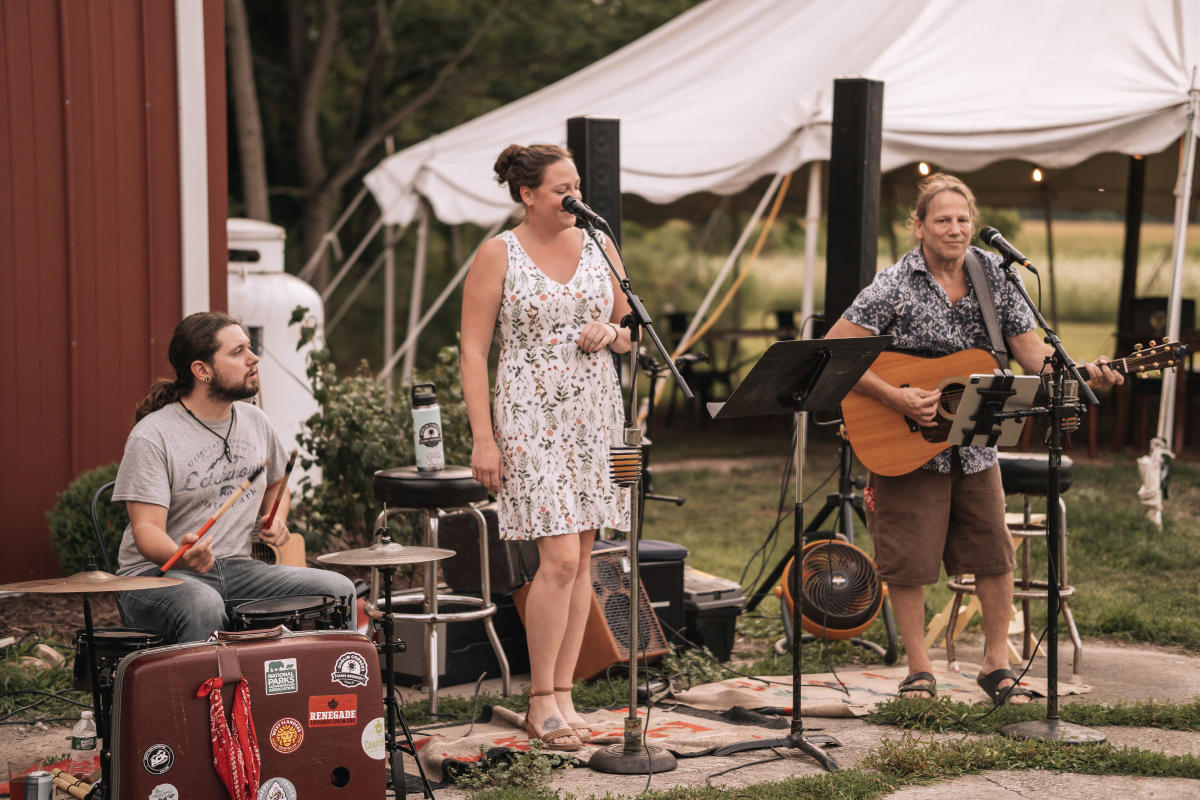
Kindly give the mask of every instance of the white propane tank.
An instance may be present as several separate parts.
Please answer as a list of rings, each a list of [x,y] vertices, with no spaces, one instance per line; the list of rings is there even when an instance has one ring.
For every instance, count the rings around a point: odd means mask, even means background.
[[[288,451],[298,446],[297,438],[303,422],[318,411],[318,404],[312,395],[306,371],[308,354],[314,347],[313,341],[297,351],[301,325],[288,325],[294,309],[302,305],[309,310],[304,326],[316,326],[315,343],[323,338],[324,309],[320,295],[306,282],[284,271],[284,228],[257,220],[235,218],[227,220],[228,258],[228,312],[246,328],[261,361],[259,365],[260,392],[255,401],[267,415]],[[305,472],[298,461],[288,485],[296,492],[301,478],[306,475],[315,483],[322,478],[316,466]]]

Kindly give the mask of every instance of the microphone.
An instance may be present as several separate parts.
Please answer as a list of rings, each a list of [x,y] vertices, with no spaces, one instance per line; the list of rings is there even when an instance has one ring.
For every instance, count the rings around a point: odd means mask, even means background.
[[[1033,274],[1038,275],[1037,269],[1033,267],[1027,258],[1001,235],[994,227],[984,227],[979,231],[980,239],[989,246],[997,251],[1009,261],[1015,261],[1030,270]]]
[[[604,219],[576,197],[572,195],[568,195],[564,197],[561,205],[564,210],[573,214],[582,220],[588,225],[597,226],[610,230],[608,224]]]

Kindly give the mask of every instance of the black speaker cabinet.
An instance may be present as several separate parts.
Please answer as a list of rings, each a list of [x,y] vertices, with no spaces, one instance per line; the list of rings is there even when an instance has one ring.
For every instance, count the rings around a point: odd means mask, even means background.
[[[829,176],[828,234],[825,319],[831,326],[850,305],[859,292],[872,281],[876,272],[881,166],[883,83],[868,79],[835,79]]]
[[[620,121],[614,118],[585,116],[569,118],[567,122],[567,144],[573,155],[581,180],[582,193],[584,202],[608,222],[618,245],[621,241]]]
[[[439,525],[438,542],[440,547],[454,550],[456,555],[441,562],[442,577],[455,593],[479,595],[480,589],[480,570],[477,523],[474,515],[462,514],[447,518]],[[498,534],[498,521],[495,504],[491,503],[481,509],[488,525],[488,556],[492,595],[496,597],[510,592],[533,577],[539,563],[537,547],[534,542],[500,540]]]

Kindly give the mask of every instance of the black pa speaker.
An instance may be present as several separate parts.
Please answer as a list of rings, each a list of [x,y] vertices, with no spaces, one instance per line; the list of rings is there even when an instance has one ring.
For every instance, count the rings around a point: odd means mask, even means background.
[[[881,165],[883,83],[868,79],[835,79],[829,174],[827,269],[824,318],[831,326],[851,304],[859,292],[872,282],[876,272]]]
[[[567,122],[567,144],[572,154],[581,179],[583,201],[610,225],[618,247],[621,243],[620,120],[613,118],[585,116],[569,118]]]
[[[441,521],[438,533],[439,547],[455,550],[456,555],[440,564],[444,580],[455,593],[479,595],[481,588],[477,518],[469,514],[457,514]],[[519,541],[501,540],[498,534],[498,520],[494,502],[480,508],[487,522],[488,554],[491,589],[493,596],[505,595],[530,580],[537,569],[539,561],[537,546],[533,541]]]

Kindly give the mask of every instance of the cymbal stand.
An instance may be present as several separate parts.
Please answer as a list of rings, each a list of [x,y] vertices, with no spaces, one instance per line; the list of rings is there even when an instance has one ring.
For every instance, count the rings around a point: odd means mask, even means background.
[[[110,740],[111,733],[109,712],[111,703],[111,695],[107,703],[102,701],[96,653],[96,646],[92,614],[87,594],[82,594],[84,612],[85,630],[87,638],[88,665],[91,682],[94,712],[97,725],[97,735],[101,742],[100,757],[101,777],[88,795],[88,800],[108,800],[111,784],[111,766],[112,746]],[[98,569],[94,556],[89,556],[85,569],[94,570]]]
[[[405,652],[406,644],[402,641],[394,641],[394,621],[391,582],[396,566],[378,566],[377,570],[382,580],[384,608],[381,618],[377,622],[383,634],[383,640],[375,646],[385,656],[385,702],[389,766],[388,779],[397,797],[404,797],[406,793],[401,754],[409,754],[415,762],[422,785],[424,797],[433,798],[434,794],[417,753],[412,735],[397,701],[393,658],[395,652]],[[403,731],[404,743],[397,742],[396,727],[397,721]],[[382,540],[385,544],[391,541],[385,530]]]

